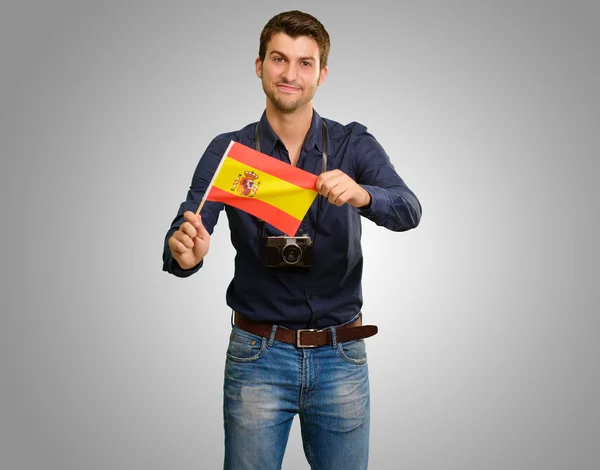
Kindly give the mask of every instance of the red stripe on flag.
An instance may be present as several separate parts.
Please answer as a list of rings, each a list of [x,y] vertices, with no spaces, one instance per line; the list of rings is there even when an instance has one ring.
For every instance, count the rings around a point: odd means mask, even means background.
[[[262,201],[248,197],[237,196],[233,193],[222,190],[214,185],[207,195],[206,200],[226,203],[227,204],[249,213],[261,219],[277,228],[289,236],[295,235],[301,222],[287,213]]]
[[[241,162],[258,170],[265,172],[303,188],[308,189],[315,190],[317,175],[307,172],[275,158],[259,152],[236,142],[230,149],[227,156]]]

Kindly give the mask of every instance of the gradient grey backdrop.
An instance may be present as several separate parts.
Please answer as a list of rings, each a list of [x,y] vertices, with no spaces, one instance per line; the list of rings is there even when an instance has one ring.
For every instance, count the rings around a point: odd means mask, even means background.
[[[396,2],[392,7],[378,0],[338,7],[332,2],[168,2],[3,1],[0,10],[0,116],[2,233],[0,355],[0,468],[8,470],[209,470],[222,468],[222,376],[230,321],[224,293],[232,275],[233,255],[225,217],[217,226],[204,270],[185,281],[161,272],[162,239],[189,185],[197,161],[213,136],[259,119],[265,99],[254,71],[259,32],[272,14],[299,7],[320,17],[332,36],[329,75],[314,104],[321,114],[341,122],[360,121],[380,140],[401,175],[423,202],[422,226],[400,235],[364,222],[364,315],[381,330],[368,344],[372,389],[372,469],[465,470],[596,469],[600,467],[598,225],[600,125],[599,72],[600,10],[596,2]],[[307,469],[295,421],[283,468]]]

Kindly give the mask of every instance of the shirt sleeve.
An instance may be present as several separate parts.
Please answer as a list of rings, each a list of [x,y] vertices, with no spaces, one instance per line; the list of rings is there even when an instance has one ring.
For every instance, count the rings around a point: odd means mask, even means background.
[[[353,144],[356,169],[357,181],[371,196],[371,202],[369,206],[359,209],[359,214],[379,225],[394,231],[405,231],[417,227],[420,221],[422,210],[420,202],[412,191],[398,174],[385,151],[375,138],[363,127],[356,134]]]
[[[168,240],[184,221],[183,215],[187,210],[195,213],[211,181],[232,137],[224,134],[215,138],[210,144],[200,159],[193,176],[191,185],[187,193],[186,201],[182,202],[176,215],[164,239],[163,256],[163,270],[179,277],[187,277],[198,271],[203,266],[203,261],[191,269],[182,269],[174,258],[168,245]],[[206,201],[200,213],[203,224],[208,232],[212,235],[220,213],[224,206],[222,203]]]

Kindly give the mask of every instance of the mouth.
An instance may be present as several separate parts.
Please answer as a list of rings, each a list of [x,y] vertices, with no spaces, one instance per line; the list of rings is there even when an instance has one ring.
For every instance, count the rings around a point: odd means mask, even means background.
[[[294,86],[287,84],[281,84],[281,83],[276,85],[278,89],[279,89],[282,91],[292,93],[300,91],[302,89],[299,87]]]

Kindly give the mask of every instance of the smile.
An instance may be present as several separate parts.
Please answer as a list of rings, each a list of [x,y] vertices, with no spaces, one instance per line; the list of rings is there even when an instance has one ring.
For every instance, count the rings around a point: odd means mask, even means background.
[[[278,84],[277,86],[280,90],[288,92],[296,92],[301,90],[301,88],[289,85],[283,84]]]

